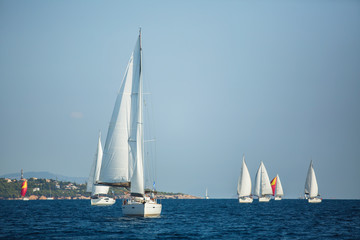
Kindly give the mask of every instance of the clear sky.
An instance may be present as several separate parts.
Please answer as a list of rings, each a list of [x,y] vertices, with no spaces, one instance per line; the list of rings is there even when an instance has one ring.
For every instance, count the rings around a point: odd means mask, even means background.
[[[157,188],[164,191],[181,192],[203,196],[207,187],[210,197],[235,197],[242,157],[244,153],[253,181],[259,164],[263,160],[271,179],[279,173],[286,197],[296,198],[302,195],[308,166],[312,158],[318,180],[320,193],[325,198],[360,198],[360,2],[343,0],[287,1],[90,1],[8,1],[0,0],[0,174],[24,171],[46,171],[67,176],[88,176],[96,149],[98,130],[102,131],[103,145],[117,93],[140,27],[143,33],[144,79],[151,87],[157,143]]]

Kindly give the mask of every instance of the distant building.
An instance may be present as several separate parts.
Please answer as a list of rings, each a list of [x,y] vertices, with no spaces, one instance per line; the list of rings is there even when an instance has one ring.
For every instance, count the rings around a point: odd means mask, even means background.
[[[33,192],[40,191],[40,188],[33,188]]]
[[[74,185],[71,183],[67,185],[66,184],[65,189],[70,189],[74,190],[78,189],[78,187]]]

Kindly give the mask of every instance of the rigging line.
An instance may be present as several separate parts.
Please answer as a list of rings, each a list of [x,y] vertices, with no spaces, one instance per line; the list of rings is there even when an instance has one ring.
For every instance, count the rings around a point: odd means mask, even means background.
[[[143,91],[144,101],[146,97],[147,99],[146,104],[147,102],[145,109],[146,109],[145,116],[147,119],[147,123],[144,123],[148,126],[146,129],[147,134],[150,136],[149,139],[153,138],[156,139],[156,127],[154,115],[154,102],[153,95],[151,89],[151,81],[146,81],[148,78],[146,67],[145,68],[142,66],[147,66],[146,61],[146,56],[141,45],[141,63],[142,67],[141,67],[143,83]],[[157,182],[157,144],[154,140],[154,145],[148,146],[149,150],[149,154],[153,156],[148,156],[152,161],[147,161],[149,173],[150,177],[153,181]],[[152,182],[150,182],[150,186],[152,186]],[[151,129],[148,127],[151,126]]]

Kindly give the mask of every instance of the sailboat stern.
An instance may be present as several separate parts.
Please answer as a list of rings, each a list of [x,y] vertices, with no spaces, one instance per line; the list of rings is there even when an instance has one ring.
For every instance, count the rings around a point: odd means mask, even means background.
[[[98,198],[92,198],[91,201],[91,205],[94,206],[110,206],[114,204],[115,204],[116,200],[114,198],[106,197],[100,197]]]
[[[271,198],[270,197],[269,195],[265,195],[267,196],[263,196],[258,198],[259,202],[269,202]]]
[[[160,216],[162,208],[162,205],[155,202],[148,202],[142,203],[138,202],[136,203],[132,203],[124,204],[122,207],[123,215],[127,216],[131,216],[150,217],[156,217]]]
[[[239,203],[252,203],[253,202],[253,198],[249,196],[245,196],[243,197],[239,197],[238,200],[239,198]]]
[[[322,201],[322,199],[320,198],[308,198],[308,203],[321,203]]]

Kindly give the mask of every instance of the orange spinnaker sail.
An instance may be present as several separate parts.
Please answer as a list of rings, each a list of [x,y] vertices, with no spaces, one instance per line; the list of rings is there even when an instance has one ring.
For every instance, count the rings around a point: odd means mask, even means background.
[[[275,177],[275,178],[271,180],[271,184],[273,195],[274,197],[276,185],[277,179],[277,177]]]
[[[21,192],[21,196],[24,197],[27,191],[27,180],[24,180],[24,182],[22,184]]]

